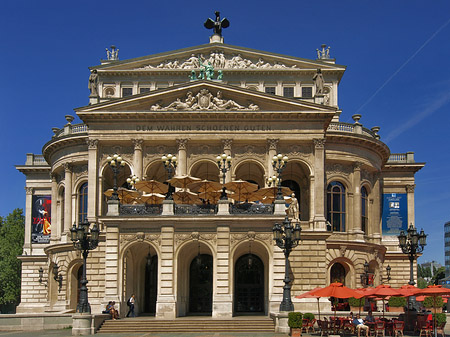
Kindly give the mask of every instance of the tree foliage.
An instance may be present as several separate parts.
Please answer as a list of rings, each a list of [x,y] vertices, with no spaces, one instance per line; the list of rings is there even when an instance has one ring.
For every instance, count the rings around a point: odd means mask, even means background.
[[[445,278],[445,267],[441,267],[439,268],[434,270],[434,274],[432,278],[432,284],[433,284],[437,285],[441,279]]]
[[[24,227],[25,219],[22,209],[16,209],[5,218],[0,217],[0,306],[16,305],[20,302],[21,270],[21,261],[16,257],[22,254],[22,249],[24,241]]]

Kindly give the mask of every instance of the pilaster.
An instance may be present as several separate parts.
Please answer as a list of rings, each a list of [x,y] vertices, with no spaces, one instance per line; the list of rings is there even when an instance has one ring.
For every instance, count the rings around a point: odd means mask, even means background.
[[[213,311],[212,316],[215,318],[232,318],[232,299],[230,285],[230,263],[230,244],[230,228],[226,225],[218,225],[217,230],[217,254],[216,277],[213,305]]]
[[[108,301],[115,301],[120,304],[119,291],[119,258],[119,229],[117,224],[108,224],[105,229],[106,233],[105,264],[105,296],[103,300],[104,303],[108,303]]]
[[[176,306],[174,288],[174,252],[174,230],[173,226],[166,225],[161,228],[161,268],[159,274],[158,284],[159,288],[158,293],[158,298],[156,306],[156,317],[162,319],[174,319],[176,316]]]
[[[62,234],[64,233],[68,233],[69,230],[71,226],[72,218],[72,165],[68,163],[66,163],[62,166],[64,166],[64,171],[65,179],[64,177],[65,188],[64,192],[65,194],[64,196],[65,200],[64,207],[65,205],[64,214],[64,229]]]
[[[319,139],[313,139],[315,156],[314,161],[314,173],[315,177],[314,186],[315,195],[314,202],[315,200],[314,211],[314,230],[326,230],[326,223],[324,201],[325,196],[324,195],[325,191],[324,187],[325,179],[324,170],[325,172],[325,139],[321,138]]]
[[[176,140],[178,147],[178,165],[177,167],[178,175],[182,176],[187,174],[187,156],[186,154],[188,139],[176,139]]]
[[[138,178],[142,180],[143,176],[143,160],[142,149],[143,139],[132,139],[132,140],[134,147],[133,163],[134,169],[134,173]]]
[[[274,170],[272,164],[272,158],[277,155],[277,145],[279,141],[279,139],[267,139],[268,147],[267,167],[267,176],[266,178],[272,177],[274,174]],[[265,182],[265,183],[267,187],[267,178]]]
[[[61,226],[58,224],[57,209],[57,201],[58,197],[57,188],[58,188],[57,183],[57,177],[55,173],[51,173],[51,196],[52,200],[51,207],[51,240],[54,241],[58,240],[60,236],[60,230]]]
[[[31,255],[32,250],[31,247],[31,238],[32,216],[32,198],[34,190],[32,187],[25,187],[26,192],[25,225],[25,233],[23,250],[23,254],[26,255]]]
[[[408,217],[408,224],[415,224],[415,214],[414,210],[415,204],[414,192],[415,188],[415,184],[410,184],[412,185],[407,185],[405,186],[407,194]]]
[[[98,184],[97,186],[98,170],[98,139],[87,139],[88,151],[88,201],[88,221],[92,222],[96,222],[97,211],[98,205],[97,192]]]
[[[231,156],[232,152],[232,146],[233,140],[231,139],[222,139],[223,149],[224,152],[227,156]],[[232,180],[232,170],[229,170],[226,174],[226,183],[231,182]],[[233,167],[233,163],[232,161],[232,165]]]
[[[361,215],[361,207],[362,209],[361,202],[361,168],[362,164],[358,162],[353,165],[353,191],[354,195],[353,202],[353,225],[352,231],[355,233],[363,234],[362,228]]]

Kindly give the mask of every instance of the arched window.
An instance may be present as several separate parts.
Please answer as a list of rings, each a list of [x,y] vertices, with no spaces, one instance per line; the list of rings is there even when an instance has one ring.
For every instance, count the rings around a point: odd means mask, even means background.
[[[331,225],[332,231],[345,231],[345,188],[343,184],[339,182],[334,181],[329,184],[327,188],[327,219]]]
[[[80,223],[85,219],[87,218],[88,202],[88,184],[87,182],[80,186],[78,197],[78,219]]]
[[[364,186],[361,189],[361,228],[364,233],[367,234],[368,224],[368,195],[367,190]]]

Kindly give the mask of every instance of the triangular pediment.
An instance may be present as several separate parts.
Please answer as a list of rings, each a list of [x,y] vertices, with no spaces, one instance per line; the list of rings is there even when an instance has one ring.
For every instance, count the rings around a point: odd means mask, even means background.
[[[293,113],[305,116],[312,115],[316,116],[321,115],[326,118],[332,118],[337,108],[296,99],[291,99],[242,88],[224,84],[218,81],[197,80],[163,89],[126,97],[75,109],[82,120],[86,121],[94,116],[102,115],[119,118],[128,118],[133,115],[147,116],[152,115],[164,118],[172,118],[176,116],[201,114],[205,115],[224,114],[260,114]]]
[[[155,71],[162,72],[176,71],[189,72],[199,68],[199,58],[204,63],[211,62],[215,69],[222,69],[226,71],[246,70],[247,71],[292,71],[297,72],[301,70],[314,70],[319,68],[323,71],[327,71],[344,72],[346,67],[332,63],[289,56],[219,43],[211,43],[192,47],[131,59],[106,63],[90,68],[95,69],[100,73],[117,72],[140,72],[144,71],[149,72]]]

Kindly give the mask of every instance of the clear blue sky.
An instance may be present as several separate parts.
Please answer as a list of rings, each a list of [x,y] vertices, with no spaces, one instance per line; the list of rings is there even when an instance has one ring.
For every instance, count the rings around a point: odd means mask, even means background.
[[[73,109],[88,104],[88,66],[97,65],[111,44],[118,46],[120,59],[132,58],[207,43],[210,32],[203,27],[203,22],[217,10],[230,20],[231,26],[223,31],[225,43],[299,57],[315,59],[317,49],[323,42],[331,46],[331,55],[341,64],[349,66],[340,84],[339,104],[343,111],[341,121],[352,122],[351,115],[361,112],[364,127],[381,126],[381,139],[387,143],[393,154],[414,151],[416,161],[428,163],[416,176],[416,226],[429,234],[428,245],[420,262],[435,260],[444,264],[443,224],[450,219],[450,166],[448,133],[450,124],[450,2],[446,0],[422,1],[411,0],[381,1],[350,0],[338,1],[222,1],[55,1],[16,0],[0,2],[0,60],[2,65],[0,99],[2,156],[5,162],[0,169],[0,175],[4,180],[3,191],[0,195],[0,215],[5,216],[15,208],[23,208],[25,199],[24,176],[13,165],[25,163],[26,153],[41,153],[42,147],[52,136],[51,127],[60,127],[65,123],[64,114],[74,114]]]

